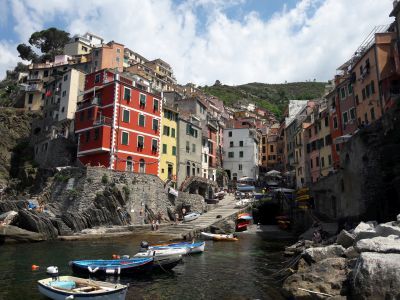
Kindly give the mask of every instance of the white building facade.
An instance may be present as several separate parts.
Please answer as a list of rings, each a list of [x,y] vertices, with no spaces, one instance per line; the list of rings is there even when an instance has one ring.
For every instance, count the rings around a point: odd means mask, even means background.
[[[259,142],[256,130],[251,128],[228,128],[224,130],[224,161],[223,166],[228,175],[229,179],[235,181],[243,177],[249,177],[254,179],[258,179],[259,172],[258,163],[258,144]]]

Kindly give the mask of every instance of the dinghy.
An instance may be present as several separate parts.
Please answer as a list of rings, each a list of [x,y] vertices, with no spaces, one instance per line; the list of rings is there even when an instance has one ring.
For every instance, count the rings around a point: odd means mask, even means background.
[[[206,239],[210,239],[216,241],[238,241],[238,238],[232,234],[215,234],[203,232],[201,232],[201,236]]]
[[[143,250],[134,255],[134,257],[164,257],[174,255],[186,255],[189,251],[189,249],[185,248],[179,248],[159,247],[155,247],[157,248],[152,248],[147,250]]]
[[[205,243],[206,242],[203,241],[199,242],[183,242],[167,244],[150,246],[149,249],[153,250],[162,249],[166,249],[170,248],[175,249],[186,249],[188,254],[191,254],[204,252],[205,248]]]
[[[190,213],[184,216],[183,218],[183,222],[189,222],[194,220],[198,218],[200,215],[199,213],[193,212],[194,213]]]
[[[97,300],[125,300],[128,287],[126,285],[109,283],[107,282],[95,281],[88,279],[84,279],[71,276],[61,276],[59,277],[47,278],[38,281],[38,289],[40,293],[51,299],[57,300],[74,299]]]

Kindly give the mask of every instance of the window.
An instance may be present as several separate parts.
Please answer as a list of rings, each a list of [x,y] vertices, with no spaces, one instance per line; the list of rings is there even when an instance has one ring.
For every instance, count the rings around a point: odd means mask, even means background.
[[[94,54],[96,57],[99,56],[99,50],[95,50],[95,53]]]
[[[266,153],[266,147],[264,146],[262,146],[262,153]]]
[[[67,81],[68,79],[68,75],[65,75],[63,78],[64,81]]]
[[[355,97],[356,106],[357,105],[359,105],[359,98],[357,94]]]
[[[328,127],[329,125],[329,121],[328,117],[325,117],[325,127]]]
[[[144,137],[142,136],[138,136],[137,139],[137,147],[142,149],[143,147],[144,149]]]
[[[328,155],[328,163],[330,167],[332,164],[332,159],[331,155]]]
[[[91,108],[90,107],[87,111],[87,120],[91,120],[92,118],[93,109]]]
[[[351,120],[355,120],[356,118],[356,113],[355,108],[351,108],[350,111],[350,116]]]
[[[163,128],[163,135],[169,136],[170,131],[170,127],[164,125]]]
[[[126,171],[131,172],[133,171],[133,166],[132,157],[130,156],[128,156],[126,162]]]
[[[144,94],[140,94],[139,105],[141,108],[145,108],[146,104],[146,95]]]
[[[157,119],[153,119],[152,124],[152,128],[154,131],[158,131],[159,123]]]
[[[327,146],[332,144],[332,138],[330,134],[326,136],[325,139],[325,145],[327,145]]]
[[[94,131],[94,140],[98,140],[99,136],[100,129],[99,128],[95,128]]]
[[[313,167],[313,160],[311,158],[310,163],[311,170]]]
[[[63,91],[62,93],[62,97],[65,97],[66,95],[66,91]]]
[[[272,145],[270,145],[270,152],[274,152],[274,146]]]
[[[374,81],[371,81],[370,85],[371,89],[371,94],[374,94],[375,92]]]
[[[348,122],[348,112],[344,112],[343,115],[343,122],[345,126]]]
[[[346,91],[344,87],[343,86],[340,90],[341,100],[343,100],[346,96]]]
[[[333,120],[333,123],[335,124],[333,124],[335,129],[339,128],[338,127],[337,117],[335,116]]]
[[[123,109],[123,122],[128,123],[129,123],[130,119],[130,114],[129,110]]]
[[[145,115],[141,114],[139,114],[138,123],[139,126],[144,127],[145,125]]]
[[[362,97],[364,101],[366,98],[366,93],[365,89],[362,89]]]
[[[232,131],[229,131],[228,134],[229,137],[232,137]]]
[[[49,72],[50,71],[46,70],[44,72],[44,77],[48,77],[49,76]]]
[[[316,157],[315,160],[316,165],[318,168],[319,164],[319,157]]]
[[[370,89],[370,85],[368,84],[366,87],[366,94],[367,98],[369,98],[371,93]]]
[[[152,139],[152,150],[153,152],[157,152],[158,148],[158,140],[156,139]]]
[[[350,96],[353,92],[353,88],[351,83],[349,83],[348,86],[348,93]]]
[[[230,141],[230,147],[234,147],[234,142],[232,141]]]
[[[95,83],[99,83],[100,82],[101,74],[99,73],[100,74],[96,74],[95,77]]]
[[[124,100],[129,101],[131,100],[131,90],[129,88],[125,87],[124,88]]]
[[[171,128],[171,137],[174,137],[175,139],[175,129],[173,128]]]
[[[234,152],[228,152],[228,156],[229,158],[233,158],[234,156]]]
[[[337,144],[335,146],[336,151],[339,152],[340,150],[340,146],[341,145]]]
[[[239,153],[239,157],[242,158],[243,158],[243,151],[240,151]]]
[[[61,112],[64,113],[65,111],[65,107],[62,107]]]
[[[87,143],[90,139],[90,130],[87,130],[85,133],[85,140]]]
[[[321,157],[321,166],[324,167],[325,165],[324,157]]]
[[[239,164],[238,166],[238,170],[242,170],[242,164]]]
[[[129,141],[129,133],[124,131],[122,131],[122,139],[121,143],[124,145],[128,145]]]
[[[153,111],[158,111],[159,109],[159,101],[157,99],[153,99]]]
[[[33,102],[33,97],[34,95],[33,94],[29,94],[28,103],[28,104],[32,104]]]
[[[186,141],[186,153],[190,153],[190,145],[189,141]]]
[[[117,53],[120,53],[120,49],[118,48],[116,49]]]
[[[80,114],[80,121],[83,121],[85,116],[85,111],[82,111]]]
[[[196,151],[196,145],[194,144],[192,144],[192,152],[195,153]]]
[[[176,156],[176,146],[172,146],[172,155],[175,156]]]
[[[206,154],[204,154],[203,158],[205,163],[209,162],[208,161],[208,155]]]
[[[116,59],[117,65],[120,61],[120,58],[118,57],[116,57]]]
[[[145,163],[144,159],[141,159],[139,163],[139,172],[141,173],[145,173]]]
[[[371,121],[374,121],[375,119],[375,115],[374,108],[371,108],[370,112],[371,116]]]
[[[162,151],[163,154],[167,154],[167,144],[163,144]]]
[[[243,141],[239,141],[239,146],[242,147],[243,147]]]

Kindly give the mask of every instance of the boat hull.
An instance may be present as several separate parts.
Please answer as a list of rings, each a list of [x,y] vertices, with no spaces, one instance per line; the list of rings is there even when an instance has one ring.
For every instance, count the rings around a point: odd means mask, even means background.
[[[43,280],[39,280],[38,285],[38,289],[40,293],[51,299],[58,300],[64,300],[68,298],[66,297],[71,297],[71,299],[99,300],[125,300],[127,291],[127,286],[121,287],[116,288],[118,289],[94,293],[79,293],[71,291],[65,290],[61,290],[53,288],[44,283]],[[95,283],[104,284],[111,285],[108,283],[95,282]]]
[[[192,214],[185,215],[183,218],[183,222],[189,222],[197,219],[200,215],[201,214],[195,213],[190,213]]]
[[[203,232],[201,232],[201,236],[204,238],[209,239],[216,241],[238,241],[238,238],[231,236],[232,235],[215,234]]]
[[[191,254],[204,252],[205,248],[205,242],[203,241],[201,242],[186,242],[167,244],[163,245],[151,246],[149,248],[150,250],[165,249],[184,249],[186,250],[186,254]]]

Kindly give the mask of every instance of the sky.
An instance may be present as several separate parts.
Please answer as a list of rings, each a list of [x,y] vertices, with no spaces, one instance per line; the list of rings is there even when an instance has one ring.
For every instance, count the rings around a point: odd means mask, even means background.
[[[0,78],[4,78],[6,69],[12,69],[20,59],[15,47],[20,43],[27,43],[32,32],[56,26],[73,34],[83,34],[88,31],[101,36],[107,41],[114,40],[150,59],[161,58],[172,66],[178,82],[182,84],[190,82],[200,85],[211,85],[218,79],[224,84],[236,85],[251,82],[276,83],[312,80],[326,81],[334,77],[337,67],[349,59],[358,47],[375,26],[389,24],[394,20],[388,16],[392,8],[392,0],[123,0],[0,0]]]

